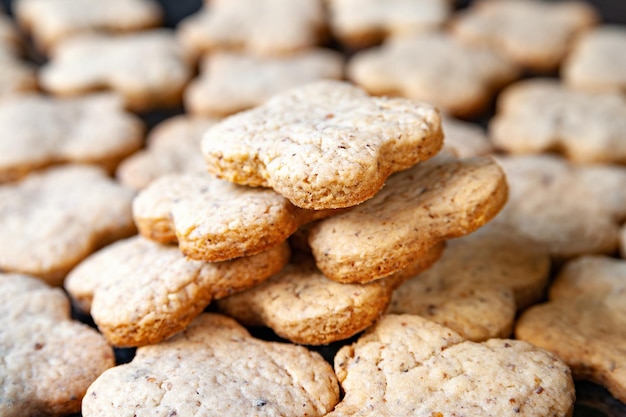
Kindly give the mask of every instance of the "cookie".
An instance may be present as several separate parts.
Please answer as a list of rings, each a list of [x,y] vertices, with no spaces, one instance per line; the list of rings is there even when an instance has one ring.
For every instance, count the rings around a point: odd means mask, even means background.
[[[323,79],[341,79],[343,75],[343,57],[339,52],[328,49],[314,48],[283,56],[266,57],[232,52],[216,52],[207,56],[202,62],[200,77],[191,83],[185,93],[185,107],[189,113],[208,116],[225,116],[260,105],[276,94],[297,86]]]
[[[502,87],[517,78],[519,72],[514,65],[487,47],[466,45],[445,32],[436,32],[391,38],[380,46],[356,53],[348,62],[346,71],[348,78],[372,94],[379,95],[394,95],[407,97],[431,103],[450,115],[465,118],[474,117],[485,111],[497,91]]]
[[[115,365],[113,349],[107,344],[104,338],[93,329],[70,318],[70,302],[59,288],[52,289],[36,278],[20,274],[0,273],[0,343],[3,361],[0,371],[2,390],[0,394],[0,415],[5,417],[42,416],[62,416],[80,411],[81,401],[90,384],[105,370]]]
[[[556,356],[547,351],[522,341],[502,339],[491,339],[482,343],[466,341],[453,331],[418,316],[410,315],[386,315],[355,342],[340,349],[334,360],[335,371],[345,394],[343,399],[327,417],[353,416],[468,416],[568,416],[572,415],[575,392],[569,368]]]
[[[612,91],[626,93],[626,58],[623,53],[623,47],[626,42],[626,28],[616,25],[601,25],[582,34],[578,37],[561,70],[562,78],[567,85],[579,89],[592,92],[605,92]]]
[[[157,29],[116,36],[101,34],[85,35],[69,39],[58,46],[50,60],[41,68],[39,80],[43,89],[52,94],[60,96],[78,95],[97,90],[105,89],[115,91],[123,97],[127,108],[132,111],[143,112],[160,108],[174,107],[181,104],[183,91],[193,74],[190,58],[184,53],[175,38],[173,31],[166,29]]]
[[[205,309],[211,301],[243,290],[258,284],[280,270],[289,260],[289,247],[284,244],[257,255],[226,262],[206,263],[187,259],[175,246],[163,245],[136,236],[115,243],[95,253],[83,261],[71,271],[66,280],[65,287],[81,309],[90,313],[99,329],[111,344],[118,346],[140,346],[157,343],[185,329],[193,319]]]
[[[268,326],[278,335],[295,343],[309,345],[322,345],[346,339],[367,328],[383,314],[389,303],[393,289],[405,279],[427,269],[441,255],[444,245],[440,244],[431,249],[425,257],[406,269],[388,277],[366,284],[342,284],[328,279],[316,268],[312,258],[301,254],[280,272],[261,284],[246,291],[216,301],[218,310],[237,319],[241,323],[250,326]]]
[[[18,180],[31,172],[53,165],[65,163],[82,163],[99,165],[111,173],[120,161],[141,147],[143,140],[144,126],[140,119],[124,111],[120,98],[111,94],[100,93],[77,98],[59,99],[37,94],[25,94],[8,97],[0,102],[0,183]]]
[[[470,233],[485,224],[498,213],[507,200],[507,185],[503,171],[491,157],[480,157],[461,160],[443,153],[430,160],[419,164],[412,168],[395,174],[388,179],[384,188],[371,199],[345,212],[319,222],[311,230],[309,242],[318,267],[327,277],[340,282],[366,282],[386,276],[405,268],[427,253],[430,248],[443,241]]]
[[[534,72],[548,72],[556,70],[570,49],[576,36],[596,25],[599,20],[598,13],[589,2],[573,1],[554,2],[541,0],[480,0],[472,3],[471,7],[458,14],[452,23],[451,29],[455,36],[467,43],[477,45],[489,45],[521,67]]]
[[[303,347],[282,343],[262,341],[253,337],[232,319],[216,314],[202,314],[182,333],[159,344],[139,348],[132,362],[105,371],[90,387],[83,401],[82,412],[83,417],[104,417],[130,413],[140,417],[151,415],[176,416],[188,415],[221,416],[233,415],[312,416],[325,416],[339,400],[339,388],[331,366],[318,354]]]
[[[203,135],[218,120],[210,118],[182,115],[172,117],[161,122],[153,128],[147,138],[146,148],[131,155],[122,161],[118,166],[115,173],[116,177],[121,184],[136,190],[143,189],[154,180],[167,174],[176,173],[193,173],[206,171],[206,164],[200,152],[200,142]]]
[[[316,210],[354,206],[370,198],[379,191],[390,174],[410,167],[422,160],[430,158],[440,150],[443,140],[439,115],[436,108],[406,99],[372,97],[359,88],[345,82],[325,80],[292,89],[274,96],[262,106],[229,117],[209,130],[202,141],[202,150],[209,172],[226,180],[245,185],[270,187],[299,207]]]
[[[95,166],[79,165],[65,165],[30,175],[20,183],[0,185],[0,270],[34,275],[53,285],[60,285],[65,275],[79,262],[100,247],[118,239],[132,235],[136,231],[132,218],[131,208],[133,192],[112,181],[105,172]]]
[[[574,90],[553,79],[535,79],[514,84],[506,89],[499,98],[496,115],[489,123],[489,136],[496,148],[511,154],[522,154],[541,153],[553,151],[561,153],[574,162],[581,163],[626,163],[626,97],[616,93],[587,93]]]
[[[8,16],[4,15],[0,7],[0,98],[8,94],[13,93],[27,91],[34,91],[37,87],[37,82],[34,68],[22,60],[20,56],[23,46],[17,30]]]
[[[561,270],[549,292],[549,299],[546,303],[534,306],[524,312],[517,323],[515,332],[517,338],[525,340],[555,353],[569,365],[575,378],[593,381],[604,386],[620,401],[626,402],[626,371],[624,365],[626,361],[626,273],[626,261],[597,255],[580,257],[567,263]]]
[[[483,128],[476,124],[464,121],[447,116],[442,117],[442,126],[444,133],[444,149],[453,152],[458,158],[467,158],[490,154],[495,151]]]
[[[394,291],[388,312],[395,314],[417,314],[454,330],[466,339],[474,341],[483,341],[496,337],[505,338],[511,336],[516,312],[542,300],[550,272],[550,257],[548,251],[533,241],[506,228],[490,223],[475,232],[461,238],[449,240],[443,255],[431,268],[407,280]]]

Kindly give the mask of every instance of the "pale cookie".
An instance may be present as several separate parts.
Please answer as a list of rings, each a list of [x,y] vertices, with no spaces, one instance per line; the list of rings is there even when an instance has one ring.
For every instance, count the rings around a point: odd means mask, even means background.
[[[300,225],[335,214],[336,210],[308,210],[295,207],[284,197],[269,189],[240,186],[214,177],[206,173],[190,174],[172,174],[160,178],[141,191],[133,202],[133,217],[140,233],[147,238],[162,243],[178,243],[182,252],[190,258],[207,262],[223,261],[242,256],[250,256],[267,250],[285,241]]]
[[[604,386],[619,400],[626,403],[626,261],[602,256],[585,256],[569,262],[561,270],[550,290],[548,302],[532,307],[522,315],[516,325],[516,337],[530,342],[553,352],[563,359],[571,368],[574,378],[589,380]]]
[[[69,37],[92,32],[102,32],[119,33],[137,31],[158,26],[162,23],[162,12],[158,2],[151,0],[111,0],[95,2],[91,0],[18,0],[13,2],[14,13],[22,29],[29,33],[37,47],[43,51],[48,51]]]
[[[206,263],[187,259],[175,246],[163,245],[136,236],[115,243],[97,252],[80,263],[67,277],[65,287],[81,309],[90,313],[96,325],[110,343],[116,346],[140,346],[157,343],[185,329],[193,319],[205,309],[213,299],[221,298],[254,286],[276,273],[286,264],[289,258],[289,247],[285,244],[260,254],[227,262]]]
[[[458,14],[452,25],[452,32],[460,39],[470,44],[491,46],[521,67],[537,72],[547,72],[556,70],[570,49],[576,36],[597,24],[600,17],[589,2],[575,1],[564,1],[556,2],[541,0],[480,0],[473,3],[471,7]]]
[[[111,173],[120,161],[141,147],[143,140],[144,126],[140,119],[123,110],[123,105],[119,97],[109,94],[96,94],[72,99],[59,99],[37,94],[24,94],[5,98],[0,103],[0,183],[18,180],[31,172],[52,165],[72,162],[99,165]]]
[[[383,277],[405,268],[416,261],[435,245],[448,239],[468,234],[485,224],[500,211],[507,199],[507,186],[504,174],[496,162],[490,156],[459,160],[447,154],[441,154],[431,160],[419,164],[412,168],[395,174],[388,179],[384,188],[370,200],[345,212],[319,222],[312,227],[309,242],[318,267],[327,277],[340,282],[366,282]]]
[[[200,144],[203,134],[218,120],[209,118],[182,115],[167,119],[155,126],[148,136],[146,142],[146,148],[131,155],[119,164],[115,173],[118,180],[124,185],[137,190],[143,189],[154,180],[167,174],[178,173],[193,173],[206,171],[206,164],[200,151]]]
[[[209,116],[225,116],[260,105],[276,94],[297,86],[323,79],[341,79],[343,75],[343,65],[344,59],[339,52],[328,49],[314,48],[284,56],[267,57],[231,52],[216,52],[207,56],[202,63],[200,77],[193,81],[186,90],[184,99],[186,109],[193,114]]]
[[[468,340],[481,341],[496,337],[510,337],[516,313],[541,300],[548,282],[550,270],[550,258],[547,250],[529,239],[507,228],[489,224],[462,238],[449,240],[443,256],[430,268],[403,283],[394,292],[388,312],[398,314],[404,313],[420,315],[452,329]]]
[[[249,326],[268,326],[278,335],[295,343],[309,345],[322,345],[349,338],[368,327],[383,314],[389,303],[394,288],[404,280],[430,267],[442,253],[444,245],[440,244],[435,247],[422,259],[410,267],[391,276],[366,284],[342,284],[328,279],[316,268],[312,259],[303,255],[294,260],[281,271],[260,285],[238,294],[217,301],[218,310]]]
[[[131,208],[133,192],[114,182],[100,168],[84,165],[67,165],[32,174],[19,183],[0,186],[0,270],[30,274],[41,278],[53,285],[60,285],[66,273],[82,260],[98,248],[115,240],[132,235],[136,230],[132,220]]]
[[[216,314],[202,314],[182,333],[159,344],[139,348],[132,362],[105,371],[90,387],[83,401],[82,412],[83,417],[110,417],[130,414],[138,417],[157,416],[204,416],[208,417],[227,416],[325,416],[339,400],[339,388],[332,367],[318,354],[299,346],[256,339],[232,319]]]
[[[500,150],[515,154],[541,153],[555,151],[563,154],[569,159],[578,163],[619,163],[626,164],[626,97],[617,93],[588,93],[574,90],[553,79],[533,79],[515,84],[504,90],[498,101],[497,111],[489,126],[489,136],[495,147]]]
[[[326,19],[322,0],[211,0],[210,5],[203,7],[200,11],[184,20],[179,24],[177,32],[181,42],[186,49],[197,56],[218,50],[236,50],[261,55],[285,55],[321,44],[326,30]]]
[[[327,417],[355,416],[395,417],[400,416],[431,417],[454,416],[494,416],[571,417],[575,398],[574,385],[569,368],[559,358],[547,351],[522,341],[501,339],[491,339],[482,343],[466,341],[453,331],[418,316],[408,315],[386,315],[355,343],[341,348],[334,360],[336,373],[345,394],[343,399]]]
[[[357,53],[348,62],[347,77],[374,95],[398,95],[427,102],[437,106],[443,111],[454,116],[465,117],[472,117],[484,111],[497,91],[503,86],[517,78],[519,72],[512,64],[489,48],[463,44],[448,34],[441,32],[435,32],[388,39],[382,46],[368,49]]]
[[[431,106],[405,99],[371,97],[361,89],[344,82],[327,80],[305,85],[277,95],[260,107],[229,117],[209,130],[202,141],[202,149],[210,173],[227,180],[244,185],[270,187],[287,198],[296,206],[309,209],[341,208],[356,205],[370,198],[380,190],[389,175],[433,156],[440,150],[443,140],[439,112]]]
[[[582,34],[577,40],[564,63],[561,71],[562,77],[565,83],[575,88],[593,92],[612,91],[626,93],[626,55],[623,50],[626,43],[626,27],[614,25],[603,25]]]
[[[0,414],[4,417],[47,416],[63,416],[80,411],[81,401],[90,384],[105,370],[115,365],[113,349],[107,344],[104,338],[93,329],[81,323],[71,320],[69,300],[61,290],[51,288],[39,280],[25,275],[0,273],[0,354],[2,358],[0,369],[0,379],[2,386],[0,393]]]
[[[584,166],[571,164],[564,159],[554,155],[530,155],[513,157],[499,156],[498,161],[505,171],[509,185],[509,201],[495,220],[512,226],[520,233],[547,247],[553,259],[559,261],[585,254],[600,253],[611,254],[617,250],[619,229],[626,216],[626,168],[618,166],[600,165]]]
[[[106,89],[115,91],[122,96],[128,109],[135,111],[145,111],[181,105],[183,91],[193,74],[189,58],[181,49],[172,31],[165,29],[147,31],[117,36],[98,34],[86,35],[70,39],[60,44],[49,62],[42,67],[39,80],[42,88],[55,95],[64,96],[83,94],[90,91]]]
[[[473,123],[467,122],[446,116],[442,117],[442,126],[444,133],[444,149],[451,151],[459,158],[466,158],[490,154],[493,153],[493,147],[483,128]]]

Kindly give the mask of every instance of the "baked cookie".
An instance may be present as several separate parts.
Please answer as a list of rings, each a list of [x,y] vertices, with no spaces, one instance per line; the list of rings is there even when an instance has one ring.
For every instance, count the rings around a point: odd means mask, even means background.
[[[140,119],[123,110],[123,104],[117,95],[100,93],[71,99],[59,99],[37,94],[24,94],[8,97],[0,102],[0,183],[18,180],[31,172],[51,165],[71,162],[99,165],[111,173],[120,161],[141,147],[143,141],[144,127]]]
[[[342,347],[334,359],[335,371],[345,394],[343,399],[327,417],[353,416],[377,416],[384,417],[407,416],[526,416],[541,417],[549,415],[563,417],[572,415],[575,392],[569,368],[556,356],[545,350],[522,341],[502,339],[491,339],[482,343],[467,341],[451,330],[418,316],[410,315],[386,315],[353,344]]]
[[[0,273],[0,343],[3,363],[0,367],[0,379],[2,386],[0,393],[0,414],[4,417],[44,416],[63,416],[80,411],[81,401],[90,384],[105,370],[115,365],[113,349],[107,344],[104,338],[93,329],[70,318],[70,302],[59,288],[51,288],[36,278],[20,274]]]
[[[191,83],[185,93],[185,106],[189,113],[208,116],[225,116],[260,105],[276,94],[297,86],[322,79],[342,79],[344,58],[339,52],[328,49],[312,48],[284,56],[267,57],[231,52],[216,52],[207,56],[201,64],[201,76]]]
[[[68,271],[98,248],[115,240],[132,235],[136,230],[132,220],[131,208],[133,192],[112,181],[99,167],[83,165],[65,165],[29,175],[20,183],[0,185],[0,270],[34,275],[53,285],[60,285]]]
[[[442,117],[442,126],[444,133],[444,149],[453,152],[458,158],[468,158],[493,153],[493,147],[483,128],[476,124],[464,121],[447,116]]]
[[[340,282],[367,282],[386,276],[403,269],[415,262],[437,244],[451,238],[459,237],[472,232],[486,223],[500,211],[507,199],[507,186],[504,174],[496,162],[490,156],[459,160],[447,154],[440,154],[431,160],[418,164],[412,168],[395,174],[388,179],[384,188],[371,199],[345,212],[319,222],[310,231],[309,242],[318,267],[327,277]]]
[[[194,173],[206,171],[206,164],[200,151],[200,144],[203,134],[218,120],[210,118],[182,115],[172,117],[161,122],[153,128],[147,138],[146,148],[131,155],[119,164],[115,174],[121,184],[137,190],[143,189],[154,180],[164,175],[174,173]]]
[[[17,30],[10,19],[3,12],[0,6],[0,98],[6,94],[25,91],[34,91],[37,87],[36,75],[33,67],[20,59],[20,55],[22,47],[21,40]]]
[[[420,161],[430,158],[440,150],[443,141],[439,113],[434,107],[406,99],[370,97],[366,92],[346,82],[325,80],[288,90],[275,96],[261,106],[229,117],[209,130],[202,141],[202,152],[208,164],[208,171],[219,177],[243,185],[270,187],[299,207],[313,209],[339,208],[353,206],[370,198],[379,191],[390,174],[410,167]]]
[[[487,47],[466,45],[445,32],[436,32],[392,38],[386,41],[382,46],[368,49],[357,53],[347,62],[347,77],[371,93],[377,95],[398,95],[427,102],[437,106],[443,111],[453,116],[464,117],[473,117],[484,111],[497,91],[503,86],[517,78],[519,72],[514,65]]]
[[[481,341],[496,337],[509,337],[512,332],[516,311],[520,311],[542,299],[550,274],[550,257],[547,249],[505,227],[488,224],[475,232],[463,237],[449,240],[443,256],[429,269],[406,281],[395,290],[388,311],[395,314],[418,314],[452,329],[468,340]]]
[[[489,123],[489,135],[495,147],[500,150],[515,154],[541,153],[555,150],[563,154],[569,159],[578,163],[619,163],[626,164],[626,97],[617,93],[604,93],[598,94],[576,91],[552,79],[540,79],[536,78],[514,84],[505,90],[499,98],[496,115]]]
[[[232,319],[216,314],[202,314],[181,334],[158,344],[139,348],[132,362],[105,371],[90,387],[83,401],[82,412],[83,417],[106,417],[129,413],[138,417],[158,415],[167,416],[262,416],[325,416],[339,400],[339,388],[332,368],[318,353],[309,351],[305,347],[256,339]]]
[[[65,288],[83,311],[90,312],[96,325],[110,343],[116,346],[140,346],[157,343],[186,328],[193,319],[205,309],[213,299],[220,298],[254,286],[276,273],[286,264],[289,258],[289,247],[284,244],[252,257],[239,258],[229,262],[206,263],[187,259],[175,246],[163,245],[136,236],[115,243],[91,255],[72,270],[66,279]]]
[[[536,72],[548,72],[556,70],[570,49],[576,36],[597,24],[599,20],[598,14],[590,3],[575,0],[555,2],[540,0],[480,0],[472,3],[471,7],[459,13],[452,22],[451,29],[455,36],[470,44],[491,46],[521,67]]]
[[[516,337],[552,351],[564,360],[570,367],[575,378],[589,380],[605,386],[618,400],[626,403],[626,260],[597,256],[584,256],[571,261],[563,267],[550,289],[548,302],[531,307],[520,318],[516,325]]]
[[[49,62],[42,67],[39,80],[42,88],[55,95],[63,96],[76,95],[96,90],[106,89],[115,91],[122,96],[128,109],[139,112],[180,105],[184,88],[193,75],[190,59],[182,50],[175,38],[173,31],[164,29],[146,31],[116,36],[100,34],[85,35],[69,39],[58,46]]]

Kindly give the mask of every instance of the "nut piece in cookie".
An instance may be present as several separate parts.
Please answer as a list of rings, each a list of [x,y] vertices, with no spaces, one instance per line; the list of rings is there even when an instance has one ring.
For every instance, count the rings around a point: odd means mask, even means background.
[[[534,306],[524,312],[517,323],[515,331],[516,338],[528,341],[551,351],[558,355],[569,365],[575,378],[589,380],[605,386],[618,400],[626,403],[626,261],[602,256],[595,255],[580,257],[565,264],[550,289],[548,302]]]
[[[421,317],[412,315],[386,315],[353,344],[342,347],[335,357],[335,371],[346,396],[327,417],[358,416],[394,417],[399,416],[513,416],[542,417],[548,415],[562,417],[571,416],[575,395],[573,381],[568,367],[559,358],[547,351],[522,341],[501,339],[491,339],[482,343],[466,341],[453,331]]]
[[[83,401],[82,412],[83,417],[98,417],[117,416],[127,413],[140,417],[159,415],[170,416],[325,416],[339,400],[339,390],[336,377],[331,367],[318,353],[309,351],[305,347],[256,339],[232,319],[216,314],[202,314],[196,318],[184,332],[158,344],[139,348],[132,362],[105,371],[90,387]]]
[[[95,166],[79,165],[65,165],[30,175],[20,182],[0,186],[0,270],[30,274],[39,277],[53,285],[61,285],[66,274],[77,264],[98,248],[118,239],[130,236],[136,232],[131,211],[133,192],[112,181],[105,172]]]
[[[312,83],[278,94],[261,106],[229,117],[209,130],[202,141],[202,150],[211,173],[226,180],[245,185],[271,187],[299,207],[311,209],[339,208],[353,206],[370,198],[380,190],[388,176],[433,156],[441,149],[443,138],[439,113],[431,106],[407,99],[372,97],[361,89],[345,82],[327,80]]]
[[[0,393],[0,414],[4,417],[44,416],[62,416],[79,412],[82,399],[90,384],[105,370],[115,365],[113,349],[107,344],[104,338],[93,329],[70,318],[70,302],[59,288],[51,288],[36,278],[20,274],[0,273],[0,348],[3,363],[0,367],[0,379],[2,386]]]

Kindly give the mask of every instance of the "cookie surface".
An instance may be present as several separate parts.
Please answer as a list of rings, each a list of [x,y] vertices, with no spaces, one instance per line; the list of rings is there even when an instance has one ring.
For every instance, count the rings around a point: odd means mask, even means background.
[[[260,107],[229,117],[209,130],[202,141],[202,150],[210,172],[229,181],[245,185],[271,187],[299,207],[313,209],[338,208],[352,206],[371,198],[382,186],[389,175],[431,157],[439,151],[443,141],[439,114],[434,107],[406,99],[371,97],[361,89],[341,81],[320,81],[290,90],[275,96]]]
[[[493,147],[484,130],[476,124],[464,121],[447,116],[442,117],[442,126],[444,133],[444,149],[451,150],[458,158],[467,158],[489,154],[493,152]]]

